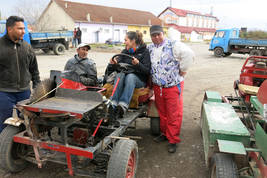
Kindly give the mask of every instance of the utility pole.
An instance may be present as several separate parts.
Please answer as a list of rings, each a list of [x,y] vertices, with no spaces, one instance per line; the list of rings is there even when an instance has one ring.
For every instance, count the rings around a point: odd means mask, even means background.
[[[172,0],[170,0],[170,7],[172,7]]]

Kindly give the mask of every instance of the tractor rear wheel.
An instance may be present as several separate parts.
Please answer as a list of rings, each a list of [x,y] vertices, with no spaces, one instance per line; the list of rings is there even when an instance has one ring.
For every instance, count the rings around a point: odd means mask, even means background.
[[[9,125],[1,132],[0,137],[0,167],[5,170],[11,172],[18,172],[26,168],[28,162],[25,160],[21,158],[21,156],[26,154],[27,152],[27,145],[20,144],[13,141],[13,136],[20,132],[20,128]]]
[[[134,178],[136,173],[138,162],[138,150],[137,143],[133,140],[119,140],[113,149],[111,156],[109,160],[107,172],[107,178],[115,178],[113,177],[120,178]]]
[[[211,178],[237,178],[238,176],[237,167],[234,161],[233,160],[232,156],[228,154],[216,153],[212,158],[211,162],[210,177]]]

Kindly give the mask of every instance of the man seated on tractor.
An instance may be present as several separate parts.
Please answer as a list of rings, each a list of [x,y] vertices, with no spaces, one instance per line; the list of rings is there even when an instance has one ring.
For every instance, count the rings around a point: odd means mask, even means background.
[[[133,95],[135,88],[141,88],[146,86],[146,83],[150,74],[151,65],[149,52],[142,38],[142,34],[137,32],[130,31],[126,34],[124,43],[126,47],[121,53],[129,56],[118,56],[117,58],[111,59],[109,64],[107,70],[109,74],[116,70],[119,63],[120,64],[125,63],[130,65],[131,70],[117,71],[120,72],[116,75],[114,83],[114,90],[113,94],[110,98],[112,104],[109,108],[110,117],[115,118],[123,117],[123,114],[127,111],[128,107]]]
[[[64,70],[66,76],[66,72],[70,72],[70,75],[67,76],[71,78],[71,80],[78,82],[79,82],[86,86],[96,86],[97,84],[97,71],[95,62],[87,57],[88,53],[88,52],[91,48],[89,44],[82,43],[78,45],[77,50],[77,54],[75,54],[73,58],[69,59],[66,64]]]

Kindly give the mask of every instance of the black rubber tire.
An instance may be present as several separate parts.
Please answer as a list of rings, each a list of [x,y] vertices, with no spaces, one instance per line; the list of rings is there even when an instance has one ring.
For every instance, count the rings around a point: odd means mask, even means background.
[[[9,125],[1,132],[0,137],[0,167],[5,170],[13,173],[18,172],[24,169],[25,169],[28,164],[28,163],[26,160],[22,159],[17,155],[17,150],[22,151],[22,149],[21,148],[25,145],[21,145],[23,144],[13,142],[13,136],[20,132],[21,131],[18,127],[14,127],[14,126]]]
[[[238,178],[238,173],[236,164],[233,160],[232,155],[229,154],[217,153],[212,157],[211,163],[210,176],[210,178]]]
[[[214,55],[217,57],[223,57],[224,56],[224,52],[222,48],[218,47],[214,49]]]
[[[150,118],[150,130],[152,135],[160,135],[160,118],[158,117],[152,117],[154,118]]]
[[[252,50],[251,50],[249,54],[251,55],[249,56],[262,56],[262,52],[260,50],[254,49]]]
[[[53,48],[54,54],[59,55],[61,55],[65,53],[65,46],[63,44],[57,43],[56,43]]]
[[[138,148],[137,143],[133,140],[119,140],[116,144],[112,151],[112,153],[108,163],[107,176],[105,177],[110,178],[123,178],[127,177],[134,178],[136,173],[138,162]],[[133,166],[128,166],[131,162]]]
[[[52,50],[48,49],[41,49],[43,52],[47,54],[48,53]]]

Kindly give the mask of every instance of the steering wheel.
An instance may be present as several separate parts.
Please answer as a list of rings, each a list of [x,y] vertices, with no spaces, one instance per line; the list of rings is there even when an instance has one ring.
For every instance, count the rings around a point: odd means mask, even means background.
[[[130,73],[134,72],[134,69],[132,64],[124,63],[119,63],[115,64],[115,69],[120,72],[126,73]],[[128,54],[119,53],[121,54],[117,54],[112,57],[112,60],[115,60],[113,59],[119,56],[125,56],[129,58],[133,59],[133,56],[127,55]]]

